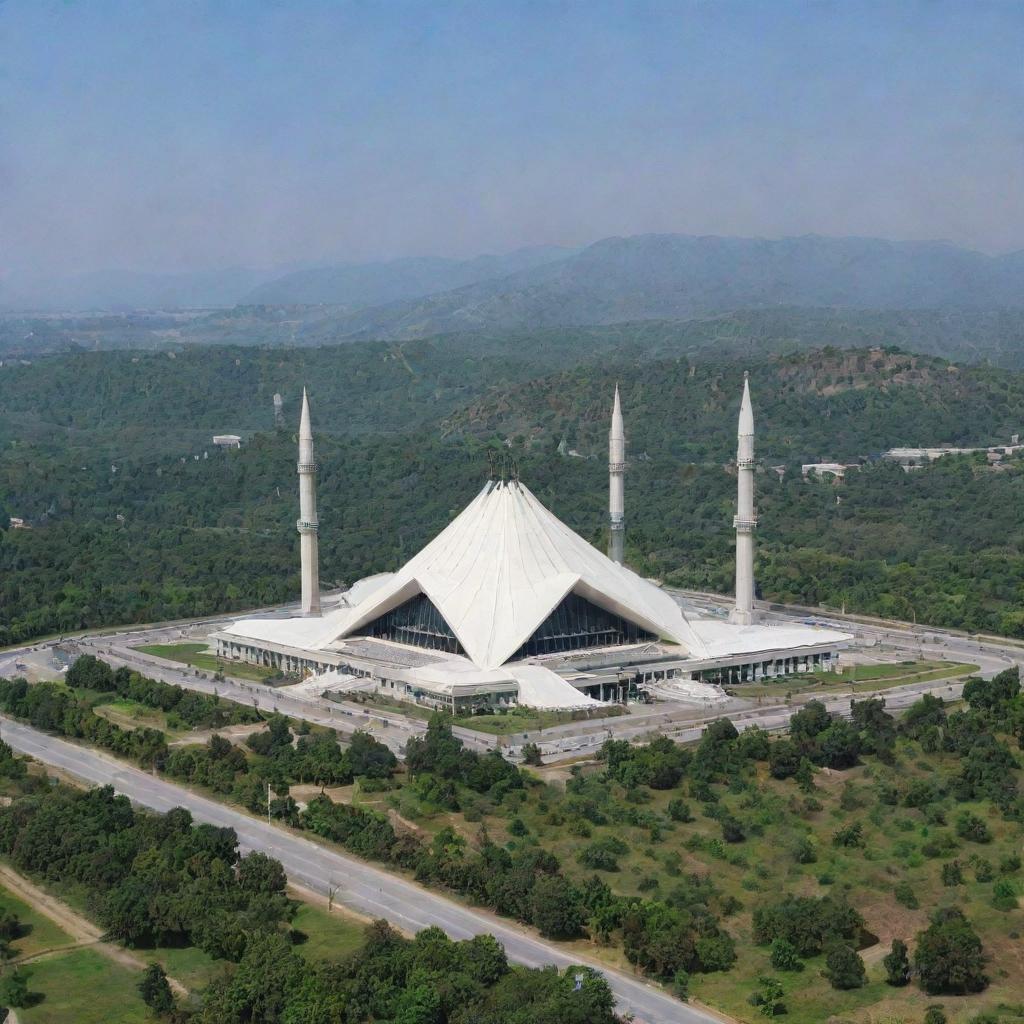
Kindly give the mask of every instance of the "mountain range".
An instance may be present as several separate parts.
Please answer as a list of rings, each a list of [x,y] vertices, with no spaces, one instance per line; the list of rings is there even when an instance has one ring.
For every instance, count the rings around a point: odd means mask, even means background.
[[[777,239],[650,234],[608,238],[578,250],[538,247],[462,260],[429,257],[273,271],[236,268],[217,272],[170,275],[101,272],[47,282],[26,283],[10,279],[0,284],[0,308],[53,310],[224,307],[323,307],[317,315],[318,344],[363,339],[406,339],[458,332],[569,327],[657,319],[672,320],[743,309],[804,308],[980,310],[1024,307],[1024,251],[993,257],[944,242],[896,242],[871,238],[806,236]]]

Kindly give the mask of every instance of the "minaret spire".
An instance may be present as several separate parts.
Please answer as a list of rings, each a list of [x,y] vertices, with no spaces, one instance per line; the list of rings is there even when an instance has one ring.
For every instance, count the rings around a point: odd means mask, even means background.
[[[319,616],[321,612],[320,603],[318,563],[318,525],[316,501],[316,471],[308,396],[304,386],[303,390],[299,434],[299,454],[297,467],[299,478],[300,516],[296,524],[300,537],[300,546],[302,589],[302,614],[306,616]]]
[[[745,372],[738,426],[737,451],[737,476],[738,480],[737,509],[734,519],[736,534],[736,593],[735,606],[730,616],[730,621],[740,624],[750,624],[754,618],[754,575],[753,571],[754,551],[753,533],[757,523],[754,506],[754,423],[749,388],[749,375]]]
[[[618,385],[616,383],[609,436],[609,521],[610,529],[608,555],[615,562],[621,564],[623,560],[624,542],[624,490],[625,444],[623,421]]]

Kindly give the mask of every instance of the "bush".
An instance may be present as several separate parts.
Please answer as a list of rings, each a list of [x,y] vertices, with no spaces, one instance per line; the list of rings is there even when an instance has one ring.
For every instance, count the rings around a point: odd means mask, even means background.
[[[1018,899],[1015,887],[1010,881],[1003,879],[996,882],[993,888],[992,906],[1001,911],[1010,911],[1016,909],[1018,905]]]
[[[964,812],[957,818],[956,827],[956,832],[958,836],[973,842],[984,844],[991,842],[992,836],[987,824],[979,817],[969,812]]]
[[[918,933],[914,959],[914,969],[923,990],[930,994],[966,994],[981,991],[988,985],[988,979],[984,972],[985,957],[981,941],[962,912],[954,908],[937,910],[928,928]]]
[[[940,1006],[931,1006],[926,1011],[923,1024],[948,1024],[948,1019]]]
[[[771,963],[773,968],[784,971],[803,971],[804,965],[795,946],[788,940],[780,937],[773,940],[771,947]]]
[[[681,823],[688,823],[693,821],[694,817],[688,804],[680,798],[674,798],[669,803],[667,808],[669,816],[673,821]]]
[[[618,858],[628,852],[628,846],[621,840],[613,836],[609,836],[598,839],[581,849],[577,855],[577,861],[583,866],[591,869],[614,872],[619,870]]]
[[[856,951],[850,946],[844,943],[839,943],[831,947],[826,957],[826,966],[823,973],[835,990],[847,990],[861,987],[867,982],[863,961]]]
[[[911,975],[911,967],[906,944],[901,939],[893,939],[890,952],[883,958],[883,965],[886,971],[886,983],[895,987],[901,987],[909,983]]]
[[[916,895],[913,889],[909,883],[904,881],[897,884],[894,888],[894,897],[900,904],[909,909],[918,909],[920,904]]]

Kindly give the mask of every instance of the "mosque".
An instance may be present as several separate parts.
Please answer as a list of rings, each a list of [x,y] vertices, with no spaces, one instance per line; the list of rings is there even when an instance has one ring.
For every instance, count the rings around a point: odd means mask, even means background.
[[[745,377],[738,423],[735,604],[728,620],[687,615],[672,594],[623,565],[625,437],[620,398],[616,387],[609,438],[609,548],[606,556],[559,521],[514,473],[490,479],[458,517],[400,569],[363,579],[331,603],[321,602],[318,575],[316,472],[309,402],[303,391],[298,459],[302,585],[302,617],[244,619],[210,636],[219,657],[274,667],[306,677],[302,687],[317,695],[366,689],[457,713],[513,705],[561,709],[594,707],[598,702],[659,699],[711,705],[725,699],[720,686],[828,668],[852,636],[837,631],[801,625],[758,624],[754,606],[754,423],[749,386]]]

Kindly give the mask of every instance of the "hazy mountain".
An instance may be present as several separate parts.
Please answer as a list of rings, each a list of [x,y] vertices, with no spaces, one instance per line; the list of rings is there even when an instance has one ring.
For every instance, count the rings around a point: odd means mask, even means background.
[[[940,242],[893,242],[876,239],[808,236],[775,240],[669,235],[608,238],[564,259],[426,297],[340,315],[330,325],[336,339],[421,337],[445,332],[594,325],[634,320],[683,318],[719,311],[787,306],[880,309],[988,309],[1024,306],[1024,253],[993,257]]]
[[[333,304],[357,309],[426,296],[432,293],[447,291],[489,279],[500,278],[565,258],[574,251],[556,247],[532,247],[501,255],[483,255],[465,261],[433,257],[409,258],[366,264],[345,264],[296,271],[263,284],[249,293],[244,300],[245,304],[295,305]]]

